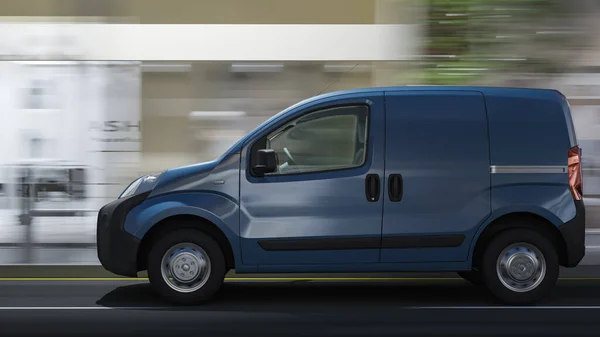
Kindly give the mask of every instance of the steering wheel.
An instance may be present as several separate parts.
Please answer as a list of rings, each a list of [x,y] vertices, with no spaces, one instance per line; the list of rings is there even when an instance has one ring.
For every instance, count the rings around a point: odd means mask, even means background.
[[[290,164],[291,164],[295,165],[296,163],[293,157],[289,151],[285,146],[283,149],[283,150],[286,155],[289,159]]]

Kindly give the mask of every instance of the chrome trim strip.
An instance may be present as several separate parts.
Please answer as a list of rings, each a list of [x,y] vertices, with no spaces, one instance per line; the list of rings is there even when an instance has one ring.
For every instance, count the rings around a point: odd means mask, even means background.
[[[568,166],[501,166],[491,165],[490,168],[490,174],[496,174],[500,173],[502,174],[507,173],[528,174],[532,174],[567,173]]]

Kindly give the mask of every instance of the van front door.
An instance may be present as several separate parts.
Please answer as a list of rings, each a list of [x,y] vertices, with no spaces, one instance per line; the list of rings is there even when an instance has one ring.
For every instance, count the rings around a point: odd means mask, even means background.
[[[385,173],[386,179],[382,241],[381,262],[457,262],[466,260],[472,239],[478,227],[490,215],[490,173],[487,119],[483,94],[473,91],[434,91],[386,92],[386,154]]]
[[[377,263],[379,259],[383,200],[383,154],[384,144],[383,127],[384,102],[382,93],[363,93],[322,99],[291,111],[286,116],[276,120],[244,146],[240,174],[240,233],[243,265],[258,266],[259,270],[284,270],[290,266],[303,266],[309,271],[313,265],[337,264],[342,269],[349,264]],[[254,157],[259,149],[274,149],[278,156],[278,171],[263,176],[257,175],[252,171]]]

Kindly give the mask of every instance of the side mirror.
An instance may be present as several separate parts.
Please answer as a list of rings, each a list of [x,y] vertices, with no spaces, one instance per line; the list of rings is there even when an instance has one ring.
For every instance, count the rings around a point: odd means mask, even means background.
[[[272,149],[262,149],[258,150],[256,164],[253,168],[254,173],[262,176],[267,173],[277,172],[277,163],[278,161],[276,152]]]

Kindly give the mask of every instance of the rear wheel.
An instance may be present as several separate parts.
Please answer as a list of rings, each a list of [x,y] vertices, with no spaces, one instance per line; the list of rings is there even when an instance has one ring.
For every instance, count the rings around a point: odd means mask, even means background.
[[[154,244],[150,251],[148,258],[148,275],[151,283],[158,293],[170,301],[179,304],[199,304],[210,299],[219,289],[223,281],[226,269],[225,260],[223,253],[218,244],[208,235],[194,229],[183,229],[170,232]]]
[[[481,269],[483,281],[492,294],[504,303],[517,305],[532,304],[542,299],[550,294],[554,288],[558,279],[559,269],[559,262],[556,249],[550,241],[538,232],[528,229],[512,229],[500,233],[490,242],[483,255]]]

